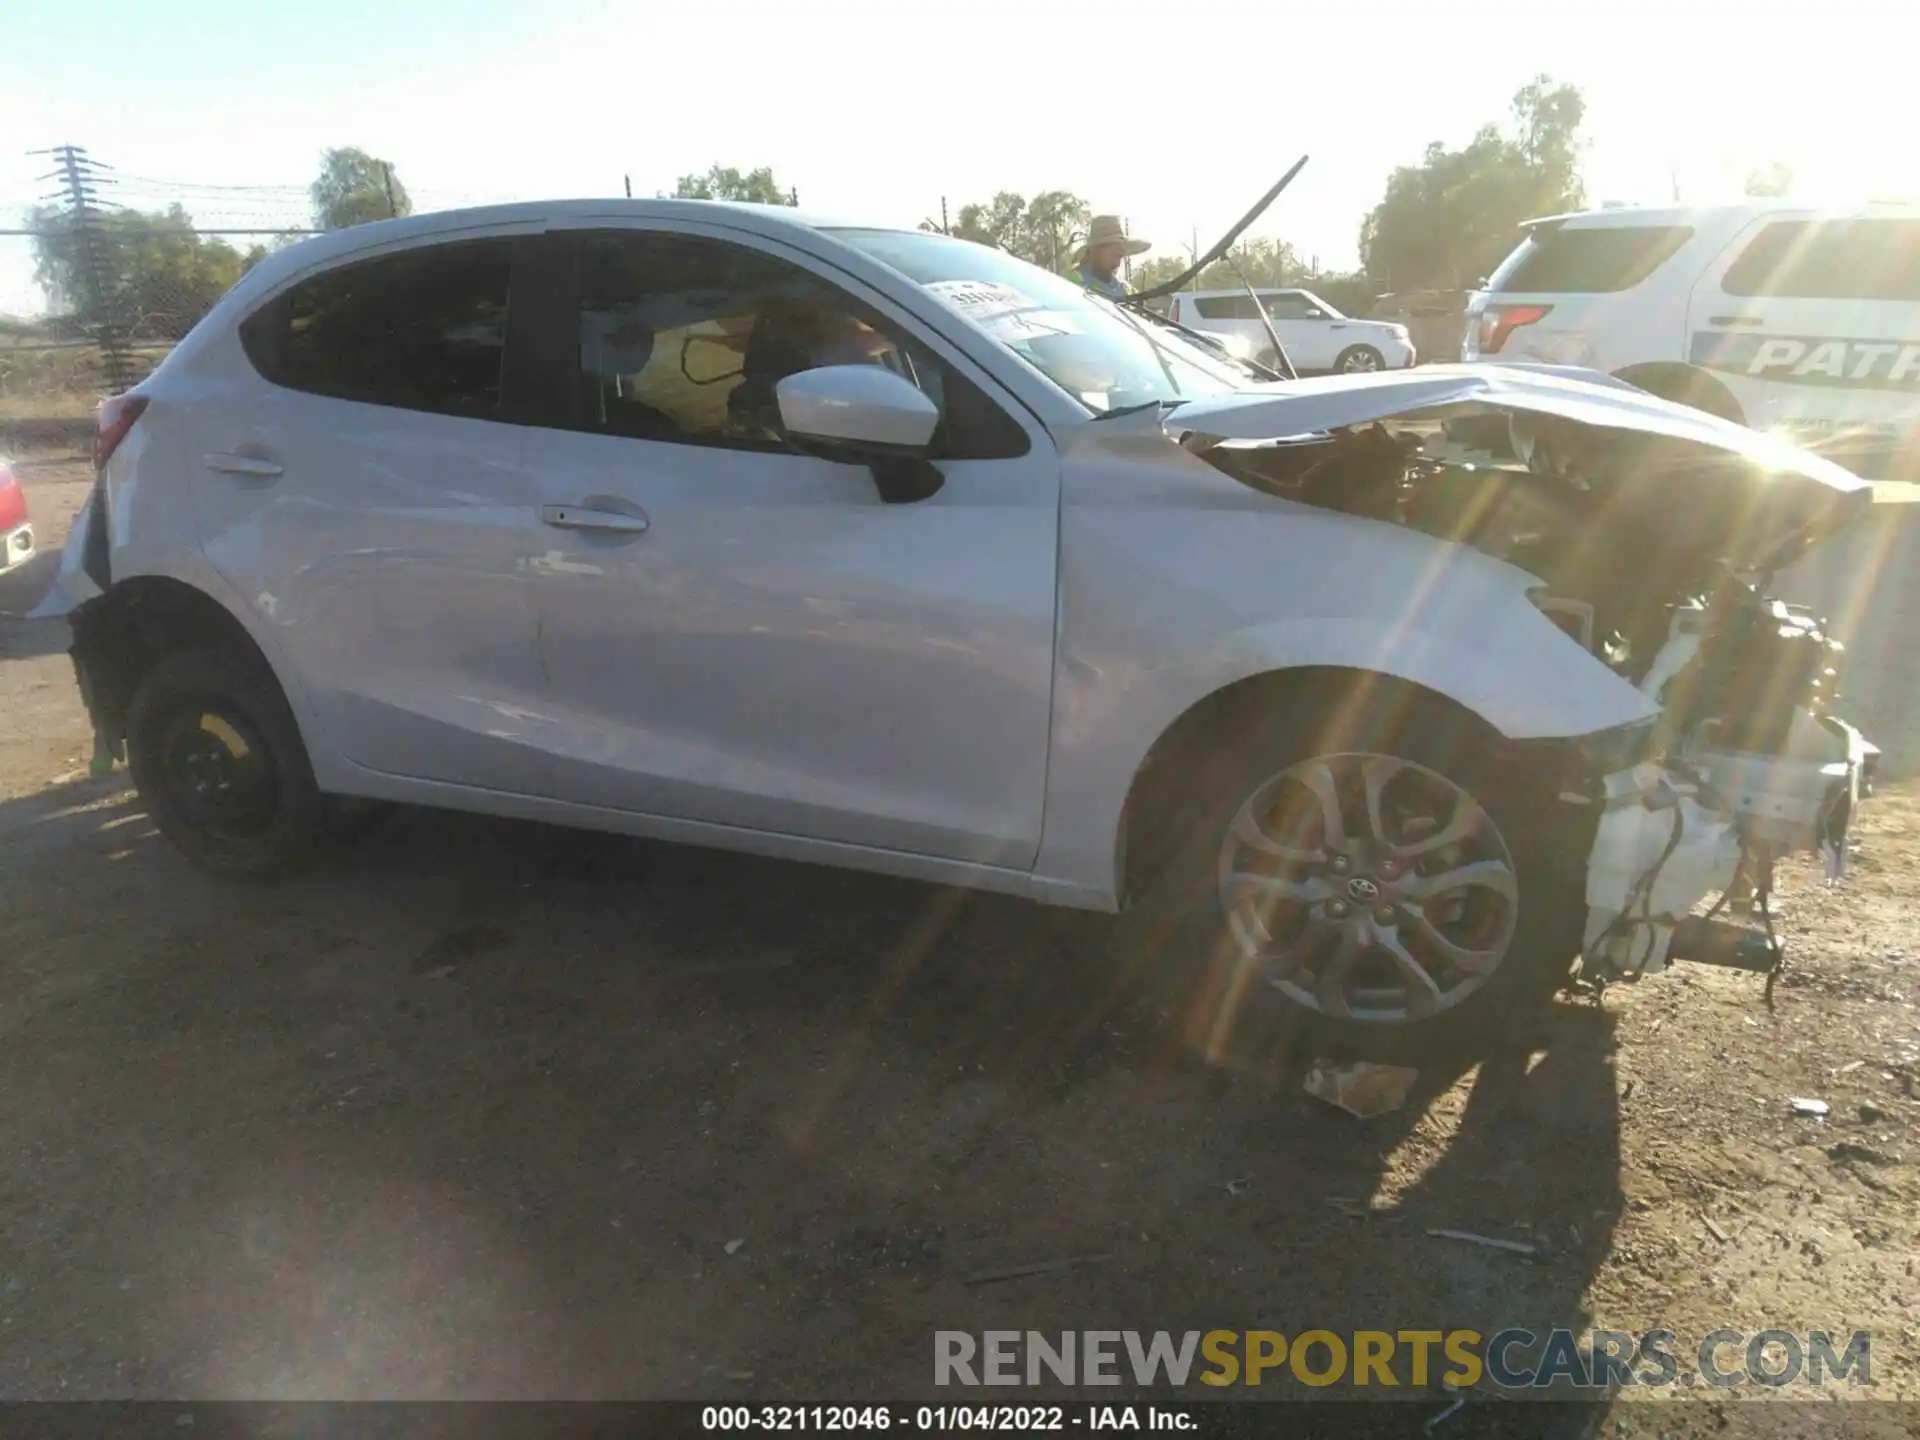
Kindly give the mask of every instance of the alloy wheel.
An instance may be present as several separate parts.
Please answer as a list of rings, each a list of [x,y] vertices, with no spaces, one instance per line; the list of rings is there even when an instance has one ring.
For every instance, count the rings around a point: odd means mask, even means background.
[[[1486,984],[1507,958],[1519,915],[1519,881],[1509,846],[1485,808],[1457,783],[1422,765],[1378,753],[1322,755],[1287,768],[1258,787],[1236,811],[1219,850],[1218,899],[1234,940],[1263,978],[1299,1005],[1332,1018],[1389,1023],[1418,1021],[1452,1008]]]

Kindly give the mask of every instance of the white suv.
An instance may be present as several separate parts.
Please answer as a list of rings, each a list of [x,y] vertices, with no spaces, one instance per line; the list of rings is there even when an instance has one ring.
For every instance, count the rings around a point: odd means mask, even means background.
[[[559,822],[988,888],[1128,916],[1115,935],[1117,973],[1183,966],[1194,984],[1193,1033],[1222,1044],[1253,1004],[1276,1005],[1317,1049],[1402,1055],[1489,1041],[1584,958],[1589,973],[1630,979],[1677,956],[1746,953],[1681,925],[1698,899],[1786,849],[1841,846],[1870,751],[1832,711],[1833,646],[1733,574],[1757,575],[1861,513],[1870,487],[1807,453],[1619,385],[1486,366],[1269,383],[1177,331],[984,245],[709,202],[578,201],[430,215],[345,229],[274,253],[249,273],[141,385],[101,410],[98,481],[66,547],[49,613],[70,617],[73,661],[104,755],[122,749],[157,827],[201,865],[236,875],[282,870],[300,859],[343,803],[398,801]],[[1383,421],[1491,407],[1512,416],[1532,473],[1430,465]]]
[[[1417,359],[1408,328],[1400,323],[1349,318],[1326,301],[1304,289],[1256,291],[1277,336],[1299,374],[1368,372],[1410,368]],[[1244,289],[1183,292],[1172,297],[1168,318],[1193,330],[1240,337],[1263,364],[1272,365],[1272,346],[1252,296]]]
[[[1471,361],[1537,361],[1603,370],[1650,391],[1762,429],[1780,429],[1837,452],[1870,458],[1910,443],[1920,411],[1920,207],[1878,206],[1845,212],[1821,211],[1768,201],[1704,208],[1616,208],[1529,221],[1525,237],[1470,303],[1462,358]]]

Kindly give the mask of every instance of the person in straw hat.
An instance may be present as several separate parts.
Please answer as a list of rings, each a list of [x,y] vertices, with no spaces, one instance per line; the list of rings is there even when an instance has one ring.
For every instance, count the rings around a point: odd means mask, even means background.
[[[1071,277],[1086,289],[1115,300],[1124,299],[1130,291],[1118,273],[1124,258],[1141,254],[1152,248],[1150,242],[1127,235],[1121,218],[1115,215],[1097,215],[1092,217],[1086,242],[1077,253]]]

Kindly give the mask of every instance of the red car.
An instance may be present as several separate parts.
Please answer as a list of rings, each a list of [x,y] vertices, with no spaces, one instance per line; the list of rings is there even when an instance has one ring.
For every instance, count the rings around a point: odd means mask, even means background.
[[[4,574],[31,559],[35,552],[34,534],[29,521],[24,491],[5,457],[0,455],[0,574]]]

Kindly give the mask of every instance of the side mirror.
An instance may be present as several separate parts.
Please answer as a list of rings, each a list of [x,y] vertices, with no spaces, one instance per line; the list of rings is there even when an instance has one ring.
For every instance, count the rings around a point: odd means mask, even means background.
[[[940,419],[937,405],[913,384],[894,372],[876,365],[836,365],[808,370],[782,378],[775,389],[782,426],[795,438],[861,454],[924,455]]]
[[[939,407],[912,383],[890,370],[875,365],[840,365],[815,368],[785,377],[776,384],[776,396],[782,425],[794,440],[829,457],[867,463],[883,502],[912,503],[932,497],[944,484],[944,476],[925,456],[940,420]]]

